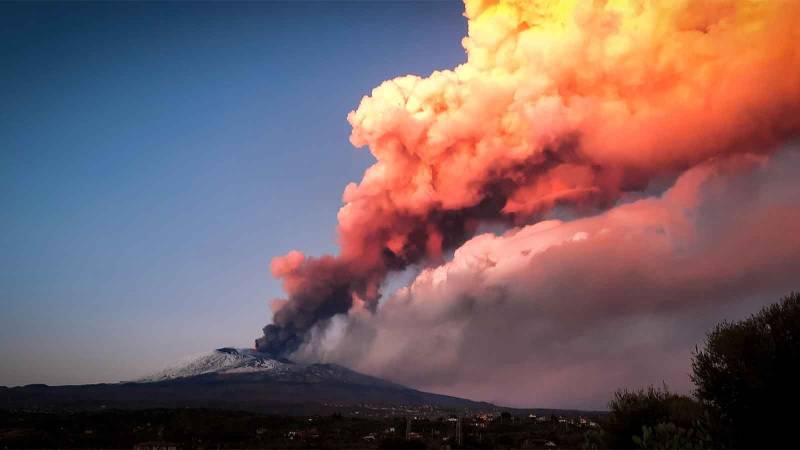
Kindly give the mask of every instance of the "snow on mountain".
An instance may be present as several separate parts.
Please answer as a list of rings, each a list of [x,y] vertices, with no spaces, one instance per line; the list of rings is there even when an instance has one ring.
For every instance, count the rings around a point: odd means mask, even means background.
[[[229,383],[242,382],[265,381],[281,383],[340,383],[352,385],[398,388],[403,387],[391,382],[356,372],[350,369],[335,364],[317,363],[306,364],[294,363],[285,359],[276,359],[267,354],[258,352],[252,349],[239,349],[227,347],[186,359],[167,369],[135,381],[137,383],[165,382],[175,380],[185,380],[202,375],[206,381],[212,379]]]
[[[296,365],[288,361],[275,359],[263,353],[258,352],[252,349],[238,349],[225,347],[203,354],[185,359],[179,363],[162,371],[138,380],[138,382],[155,382],[188,377],[211,373],[221,373],[225,374],[233,373],[270,372],[277,374],[293,371]]]
[[[255,411],[276,414],[314,413],[336,411],[361,405],[421,405],[445,408],[479,408],[483,410],[492,405],[473,402],[469,400],[418,391],[334,364],[324,363],[295,363],[249,349],[222,348],[184,360],[165,370],[133,382],[57,386],[35,385],[6,389],[3,393],[0,409],[66,409],[70,410],[108,408],[130,409],[165,408],[214,408]]]

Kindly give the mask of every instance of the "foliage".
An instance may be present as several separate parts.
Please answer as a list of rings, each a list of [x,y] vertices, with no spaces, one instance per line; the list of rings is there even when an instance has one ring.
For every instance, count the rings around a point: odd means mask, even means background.
[[[584,450],[597,450],[605,448],[606,436],[605,432],[601,430],[590,430],[584,434],[584,441],[581,447]]]
[[[673,423],[659,423],[655,427],[647,426],[643,426],[641,436],[637,435],[632,437],[633,442],[643,449],[662,450],[680,450],[684,449],[697,450],[714,448],[710,434],[707,431],[702,420],[696,420],[694,428],[685,428],[677,426]]]
[[[689,397],[671,393],[665,386],[660,389],[651,387],[634,391],[622,390],[616,392],[614,398],[609,404],[610,412],[604,430],[605,444],[611,448],[670,448],[668,442],[678,441],[685,444],[692,440],[692,444],[687,447],[695,447],[694,441],[700,442],[699,431],[693,431],[698,427],[703,415],[701,404]],[[646,447],[652,444],[666,447]]]
[[[800,387],[797,380],[800,375],[800,294],[792,293],[777,304],[770,305],[748,319],[734,323],[722,322],[709,334],[702,350],[696,350],[693,358],[691,379],[696,385],[696,395],[722,422],[717,434],[728,446],[740,448],[763,448],[796,447],[799,443],[794,425],[795,416],[789,412],[795,409],[800,401]]]

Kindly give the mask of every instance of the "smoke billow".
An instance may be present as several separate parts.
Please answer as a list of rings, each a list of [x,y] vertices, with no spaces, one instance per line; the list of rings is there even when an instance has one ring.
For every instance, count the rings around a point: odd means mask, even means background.
[[[449,262],[423,270],[410,285],[386,300],[375,313],[338,315],[313,327],[309,341],[293,355],[298,360],[328,361],[427,390],[521,406],[603,408],[616,389],[666,382],[672,389],[689,392],[690,353],[717,321],[739,319],[798,287],[797,269],[800,261],[800,195],[800,148],[784,150],[772,159],[740,155],[707,163],[687,171],[662,195],[622,204],[596,216],[569,221],[549,220],[507,231],[504,235],[480,234],[461,246]]]
[[[359,183],[347,185],[338,217],[339,255],[314,258],[295,251],[272,260],[271,273],[282,279],[287,298],[273,301],[274,319],[255,344],[260,350],[288,356],[311,338],[314,326],[355,309],[374,313],[386,275],[414,264],[442,264],[442,252],[462,246],[483,223],[492,222],[516,228],[540,220],[557,205],[585,214],[612,207],[626,192],[644,190],[652,180],[674,176],[713,159],[741,153],[769,154],[800,132],[800,31],[793,22],[800,13],[800,2],[725,0],[711,3],[666,0],[649,2],[627,1],[590,2],[565,1],[466,0],[465,5],[469,31],[463,42],[468,61],[452,70],[437,71],[426,78],[406,76],[382,83],[349,116],[354,146],[368,146],[376,160]]]

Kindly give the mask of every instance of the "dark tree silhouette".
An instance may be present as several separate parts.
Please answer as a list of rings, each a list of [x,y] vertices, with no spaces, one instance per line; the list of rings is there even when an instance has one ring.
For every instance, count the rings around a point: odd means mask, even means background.
[[[672,393],[665,386],[661,389],[651,386],[646,389],[634,390],[620,390],[616,392],[614,398],[609,404],[610,413],[604,427],[604,443],[608,448],[623,449],[640,448],[643,444],[636,442],[636,437],[641,439],[645,428],[654,429],[660,426],[667,426],[674,427],[677,431],[671,435],[681,433],[686,438],[681,441],[686,445],[692,440],[699,440],[694,430],[698,421],[702,415],[702,407],[698,402],[689,397]]]
[[[796,428],[800,398],[800,294],[792,293],[777,303],[766,307],[748,319],[733,323],[725,322],[718,325],[707,337],[704,348],[696,350],[693,358],[691,379],[696,385],[696,397],[719,417],[720,427],[718,433],[720,442],[731,448],[796,448],[800,446],[800,436]]]

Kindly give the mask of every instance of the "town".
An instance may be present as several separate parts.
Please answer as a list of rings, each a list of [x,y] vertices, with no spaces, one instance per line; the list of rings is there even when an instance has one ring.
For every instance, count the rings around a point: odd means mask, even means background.
[[[380,416],[375,409],[367,408],[344,414],[338,413],[309,416],[274,416],[243,412],[198,409],[125,411],[113,410],[70,412],[19,411],[0,413],[0,447],[27,448],[62,446],[77,448],[95,448],[102,447],[148,449],[217,448],[417,448],[442,449],[469,448],[508,448],[551,449],[580,447],[598,431],[603,417],[602,413],[583,415],[521,413],[517,411],[474,412],[468,415],[454,413],[436,415],[428,408],[407,408],[413,415]]]

